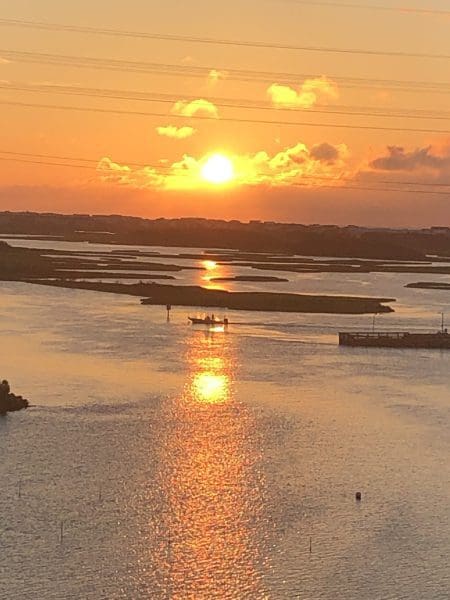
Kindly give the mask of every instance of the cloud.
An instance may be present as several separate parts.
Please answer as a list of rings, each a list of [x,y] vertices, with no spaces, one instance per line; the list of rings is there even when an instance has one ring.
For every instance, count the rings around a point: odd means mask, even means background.
[[[285,186],[293,183],[308,186],[317,187],[322,184],[339,183],[340,179],[349,175],[347,164],[349,153],[345,143],[335,147],[328,143],[320,144],[309,149],[306,144],[300,142],[295,145],[284,149],[271,156],[266,151],[261,151],[253,155],[239,156],[234,158],[238,182],[249,185]],[[326,147],[329,155],[333,152],[334,158],[331,162],[328,158],[320,157],[314,149]]]
[[[178,127],[171,125],[166,126],[161,126],[156,128],[158,135],[163,136],[174,139],[185,139],[192,136],[196,131],[194,128],[188,126]]]
[[[142,166],[144,167],[132,168],[127,165],[121,165],[112,161],[109,157],[105,157],[100,160],[97,166],[97,170],[103,182],[110,183],[121,186],[126,186],[137,189],[148,189],[171,190],[195,189],[199,184],[199,173],[200,167],[196,159],[185,154],[180,160],[172,164],[162,164],[158,167]]]
[[[448,148],[443,150],[443,154],[439,154],[430,146],[422,148],[418,148],[408,153],[403,146],[387,146],[388,154],[377,158],[370,162],[371,169],[386,171],[413,171],[426,169],[440,171],[450,167],[450,152]]]
[[[339,147],[330,144],[326,142],[320,144],[312,146],[310,153],[311,157],[317,160],[325,162],[329,164],[333,164],[339,158],[340,152]]]
[[[308,187],[319,187],[323,185],[339,185],[342,179],[351,176],[347,162],[349,153],[345,144],[334,146],[326,142],[309,148],[304,143],[301,142],[270,155],[266,150],[260,150],[253,154],[227,155],[233,164],[235,176],[230,185],[234,187],[245,186],[257,186],[274,187],[287,186],[293,183]],[[142,189],[183,190],[202,190],[207,185],[201,176],[201,170],[207,156],[195,158],[185,153],[179,161],[163,164],[159,167],[141,167],[133,169],[129,166],[117,164],[107,157],[101,159],[97,169],[102,181]]]
[[[0,64],[10,64],[11,62],[11,61],[7,59],[0,56]]]
[[[267,89],[267,93],[273,105],[279,108],[302,108],[307,109],[312,107],[319,103],[326,104],[329,99],[336,100],[339,96],[338,85],[324,77],[319,78],[308,79],[302,84],[298,90],[288,86],[274,83]]]
[[[102,181],[121,186],[133,187],[137,189],[154,188],[158,188],[162,186],[164,180],[164,176],[151,167],[145,167],[137,169],[133,169],[129,166],[125,165],[121,165],[112,161],[109,157],[103,157],[99,162],[97,166],[97,171],[100,175]]]
[[[208,116],[216,118],[219,118],[218,108],[210,101],[203,99],[197,99],[190,101],[178,101],[173,107],[171,113],[189,117],[198,115],[203,116]]]
[[[208,74],[208,81],[211,86],[215,85],[216,84],[221,80],[225,79],[227,76],[227,72],[214,69],[211,69]]]

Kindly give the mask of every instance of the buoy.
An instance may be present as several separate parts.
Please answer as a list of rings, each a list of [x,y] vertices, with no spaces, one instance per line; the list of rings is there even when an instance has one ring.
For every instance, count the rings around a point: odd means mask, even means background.
[[[362,497],[362,496],[361,492],[356,492],[355,496],[356,500],[357,501],[361,501]]]

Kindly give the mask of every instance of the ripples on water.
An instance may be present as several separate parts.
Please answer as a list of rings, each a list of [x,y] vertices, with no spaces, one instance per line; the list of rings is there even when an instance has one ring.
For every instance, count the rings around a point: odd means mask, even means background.
[[[160,308],[139,306],[136,299],[2,283],[0,321],[4,335],[0,351],[1,377],[8,375],[17,389],[39,406],[0,421],[0,599],[235,599],[308,600],[449,599],[448,555],[450,550],[449,384],[449,354],[420,351],[371,351],[338,348],[334,333],[341,326],[358,326],[363,317],[252,315],[237,312],[233,319],[244,324],[209,333],[187,326],[187,311],[176,309],[169,324]],[[355,504],[355,490],[363,491],[363,503]]]

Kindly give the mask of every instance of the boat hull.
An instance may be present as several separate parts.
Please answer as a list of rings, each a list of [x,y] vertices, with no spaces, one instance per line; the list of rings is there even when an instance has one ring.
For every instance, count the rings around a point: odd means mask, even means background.
[[[207,319],[198,318],[188,317],[191,323],[197,325],[204,325],[211,326],[220,325],[224,325],[224,321],[222,320],[210,320],[212,319],[206,320]]]
[[[358,332],[354,333],[344,332],[339,332],[339,345],[358,347],[374,347],[397,348],[450,349],[450,335],[445,332],[433,333],[427,334],[423,333],[395,332],[380,333],[368,332]]]

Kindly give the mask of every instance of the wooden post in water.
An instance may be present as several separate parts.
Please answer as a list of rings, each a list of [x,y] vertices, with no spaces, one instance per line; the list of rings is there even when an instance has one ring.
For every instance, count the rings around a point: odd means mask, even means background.
[[[171,600],[172,596],[172,542],[170,532],[168,532],[167,547],[168,572],[168,579],[167,588],[168,600]]]
[[[309,541],[309,551],[311,555],[312,552],[312,536],[310,536]]]
[[[171,304],[167,304],[166,306],[167,314],[167,322],[171,321],[170,320],[170,312],[172,307]]]
[[[21,496],[21,487],[22,483],[20,479],[19,481],[18,486],[18,497],[20,500]]]
[[[61,521],[60,524],[60,544],[64,543],[63,542],[64,530],[64,521]]]

